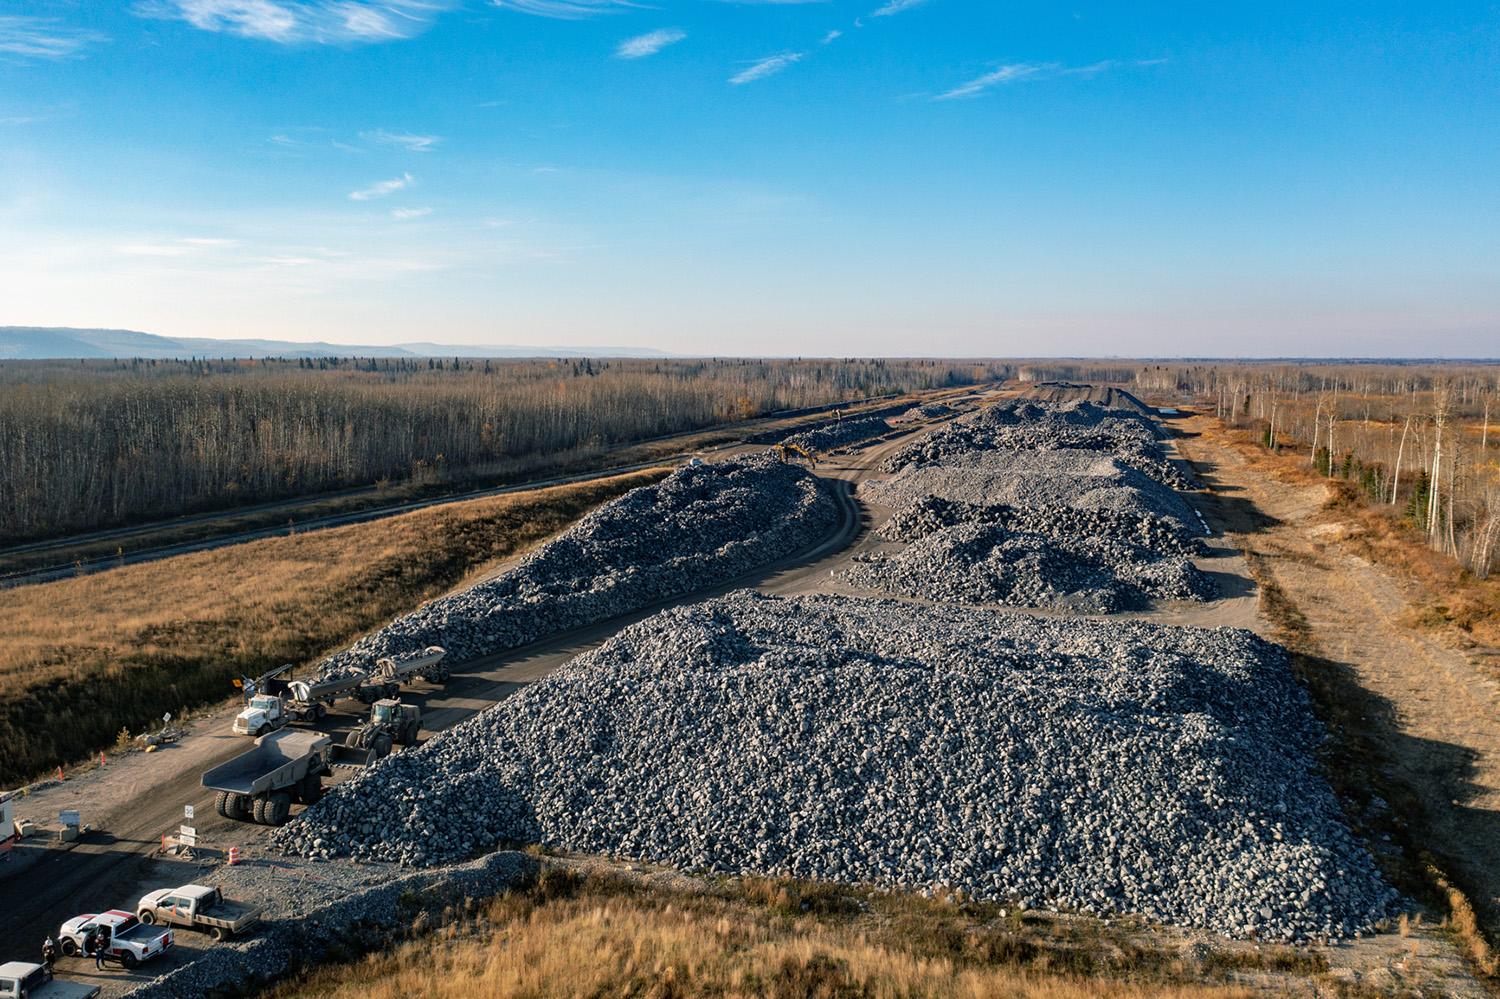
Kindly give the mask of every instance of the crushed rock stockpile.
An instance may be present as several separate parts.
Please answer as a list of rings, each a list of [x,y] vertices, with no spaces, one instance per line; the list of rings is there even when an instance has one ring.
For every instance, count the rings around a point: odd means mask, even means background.
[[[1017,531],[1071,535],[1104,535],[1164,554],[1195,556],[1205,554],[1205,546],[1196,533],[1188,531],[1175,521],[1149,515],[1056,507],[1020,508],[1003,505],[977,505],[928,496],[914,502],[897,511],[876,533],[887,541],[913,542],[947,528],[969,523],[991,524]]]
[[[893,428],[883,419],[872,417],[868,418],[844,420],[832,425],[798,433],[784,439],[783,443],[799,445],[814,452],[829,450],[881,436],[890,432]]]
[[[840,575],[854,586],[911,597],[979,604],[1064,608],[1087,613],[1107,613],[1144,608],[1151,599],[1207,601],[1216,594],[1212,579],[1193,564],[1191,557],[1204,553],[1203,543],[1173,521],[1147,515],[1048,507],[982,506],[927,497],[902,508],[876,532],[884,540],[908,543],[908,547],[894,554],[866,559]]]
[[[975,450],[946,457],[941,464],[909,464],[884,479],[868,480],[859,487],[861,497],[896,510],[929,496],[978,505],[1005,505],[1022,509],[1056,507],[1167,519],[1192,532],[1198,520],[1192,509],[1180,495],[1117,458],[1091,450],[1057,449],[1053,450],[1006,452]]]
[[[444,647],[453,663],[521,646],[555,633],[631,612],[659,600],[713,585],[812,545],[831,531],[838,519],[837,503],[818,478],[802,468],[765,457],[684,467],[656,485],[638,488],[596,510],[505,573],[462,592],[430,602],[324,661],[319,674],[328,678],[383,657],[435,644]]]
[[[1113,410],[1085,401],[1062,404],[1047,404],[1018,399],[982,410],[903,447],[884,462],[883,469],[891,473],[909,465],[939,463],[977,451],[1008,451],[1047,450],[1061,448],[1096,451],[1112,455],[1164,485],[1174,489],[1195,488],[1195,483],[1181,465],[1169,458],[1160,442],[1161,429],[1155,421],[1132,410]]]
[[[1128,391],[1117,387],[1059,381],[1034,382],[1022,394],[1020,398],[1056,404],[1067,404],[1085,402],[1111,409],[1131,411],[1143,414],[1153,414],[1154,410]]]
[[[1015,530],[1007,526],[971,522],[941,529],[888,556],[867,559],[840,573],[841,578],[860,588],[930,600],[1066,609],[1084,613],[1112,613],[1146,608],[1152,599],[1198,601],[1212,600],[1216,591],[1211,579],[1184,556],[1162,555],[1146,547],[1103,535],[1080,534],[1064,530]]]
[[[1287,940],[1351,934],[1386,916],[1397,899],[1344,824],[1337,801],[1316,771],[1313,754],[1323,735],[1281,649],[1243,631],[1068,620],[834,596],[779,598],[742,593],[661,613],[422,747],[386,758],[330,793],[274,836],[282,849],[305,856],[383,859],[421,866],[455,861],[507,841],[534,842],[709,871],[779,875],[911,888],[958,887],[978,897],[1092,912],[1126,912],[1235,935]]]

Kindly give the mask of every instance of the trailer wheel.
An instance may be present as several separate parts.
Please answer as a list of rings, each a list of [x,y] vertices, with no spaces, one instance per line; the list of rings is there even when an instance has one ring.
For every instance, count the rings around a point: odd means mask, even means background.
[[[66,937],[62,940],[60,949],[63,955],[69,957],[75,956],[79,953],[77,943],[71,938]]]
[[[221,791],[217,793],[215,800],[215,809],[217,813],[224,817],[229,818],[233,817],[230,810],[230,792],[225,791]]]
[[[252,813],[254,821],[261,824],[268,824],[267,820],[265,816],[268,803],[267,799],[260,797],[253,799]]]
[[[312,707],[314,721],[320,721],[325,718],[328,710],[325,704],[318,702]]]

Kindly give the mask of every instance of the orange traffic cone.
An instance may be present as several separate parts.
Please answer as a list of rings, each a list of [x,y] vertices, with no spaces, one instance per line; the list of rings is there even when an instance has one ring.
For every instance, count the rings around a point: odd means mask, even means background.
[[[60,765],[57,770],[57,778],[59,781],[66,780],[66,776],[62,767]]]
[[[227,859],[228,866],[234,866],[238,864],[239,860],[239,848],[235,846],[231,846],[228,850]]]
[[[101,750],[99,762],[101,766],[106,765],[106,759],[105,752]]]

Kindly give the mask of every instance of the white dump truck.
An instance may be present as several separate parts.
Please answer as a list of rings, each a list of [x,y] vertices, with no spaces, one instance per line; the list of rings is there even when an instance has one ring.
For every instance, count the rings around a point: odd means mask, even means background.
[[[141,898],[137,906],[137,916],[143,924],[158,923],[195,929],[207,933],[214,941],[222,941],[242,933],[258,923],[262,912],[260,906],[225,899],[219,887],[190,884],[151,892]]]
[[[55,979],[51,971],[43,965],[16,961],[0,963],[0,999],[94,999],[100,995],[101,987]]]
[[[280,827],[288,820],[293,802],[310,805],[322,798],[322,777],[331,771],[332,739],[326,734],[309,731],[282,730],[259,736],[252,749],[202,774],[202,786],[217,792],[215,808],[220,815],[241,821],[252,821]]]
[[[108,958],[118,960],[127,968],[133,968],[145,961],[158,957],[173,945],[174,940],[172,930],[144,925],[131,913],[120,910],[109,910],[105,912],[83,914],[63,923],[59,932],[60,947],[64,956],[73,956],[91,953],[89,939],[91,935],[98,939]]]

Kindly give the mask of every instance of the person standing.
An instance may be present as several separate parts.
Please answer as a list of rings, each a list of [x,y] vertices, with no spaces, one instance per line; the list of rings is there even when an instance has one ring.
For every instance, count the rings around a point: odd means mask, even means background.
[[[110,937],[108,929],[102,926],[96,929],[95,948],[95,970],[103,970],[105,965],[105,959]]]
[[[58,950],[56,942],[53,937],[49,934],[44,940],[42,947],[43,963],[50,974],[53,970],[56,962]]]

